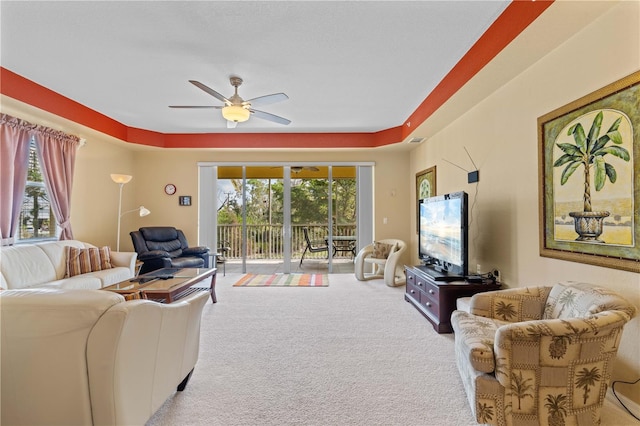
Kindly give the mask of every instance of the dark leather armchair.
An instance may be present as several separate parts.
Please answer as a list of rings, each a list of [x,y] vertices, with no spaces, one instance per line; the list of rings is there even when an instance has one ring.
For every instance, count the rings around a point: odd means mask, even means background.
[[[203,246],[189,247],[184,233],[180,230],[173,227],[143,227],[136,231],[130,232],[134,247],[138,255],[138,260],[142,261],[143,265],[140,272],[141,274],[163,268],[205,268],[209,267],[209,249]]]

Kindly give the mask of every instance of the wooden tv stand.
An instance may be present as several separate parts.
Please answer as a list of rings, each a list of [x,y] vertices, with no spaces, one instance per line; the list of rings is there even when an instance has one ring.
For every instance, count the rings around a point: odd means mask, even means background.
[[[406,278],[406,285],[405,300],[413,305],[430,322],[438,333],[453,333],[450,321],[451,314],[456,308],[456,299],[463,297],[468,297],[478,293],[500,289],[500,284],[490,283],[469,283],[465,281],[456,281],[452,282],[436,281],[427,273],[425,266],[405,266]]]

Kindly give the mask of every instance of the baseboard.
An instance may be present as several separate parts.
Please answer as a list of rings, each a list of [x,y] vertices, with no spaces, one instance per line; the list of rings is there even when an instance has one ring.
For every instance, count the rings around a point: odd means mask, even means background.
[[[622,402],[626,408],[636,415],[640,415],[640,404],[636,403],[630,399],[622,395],[618,391],[617,396],[621,401],[618,401],[610,388],[606,394],[606,399],[611,403],[610,405],[615,411],[625,415],[632,419],[632,415],[622,406],[620,402]]]

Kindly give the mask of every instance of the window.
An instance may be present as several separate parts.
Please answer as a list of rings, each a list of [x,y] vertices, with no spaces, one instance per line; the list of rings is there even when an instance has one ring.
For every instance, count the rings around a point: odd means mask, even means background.
[[[17,237],[18,241],[27,241],[47,239],[53,239],[57,237],[57,230],[55,218],[51,209],[50,200],[36,150],[35,140],[32,138],[30,142],[28,161],[28,167],[27,180],[20,214],[19,225],[19,231]]]

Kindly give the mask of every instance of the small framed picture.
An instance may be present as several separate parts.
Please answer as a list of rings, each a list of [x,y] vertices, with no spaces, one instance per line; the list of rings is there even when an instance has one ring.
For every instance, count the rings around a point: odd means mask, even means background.
[[[184,206],[191,206],[191,196],[180,196],[179,199],[179,205]]]
[[[416,173],[416,209],[417,219],[416,224],[417,228],[415,232],[419,233],[419,206],[420,200],[432,197],[436,195],[436,165]]]

